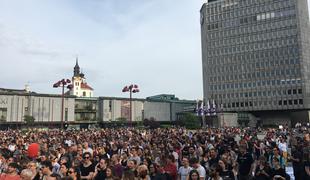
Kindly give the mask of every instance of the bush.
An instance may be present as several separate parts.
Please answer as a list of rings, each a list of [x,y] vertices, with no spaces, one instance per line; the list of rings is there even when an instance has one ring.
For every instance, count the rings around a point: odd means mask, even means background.
[[[180,119],[178,126],[179,125],[184,126],[189,129],[196,129],[201,127],[201,123],[199,117],[198,117],[191,113],[185,113]]]

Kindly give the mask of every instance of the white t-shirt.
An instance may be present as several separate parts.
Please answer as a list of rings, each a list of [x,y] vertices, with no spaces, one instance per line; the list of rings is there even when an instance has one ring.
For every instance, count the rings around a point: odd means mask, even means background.
[[[203,166],[199,165],[200,166],[196,169],[198,172],[201,179],[202,177],[205,178],[206,176],[206,172]],[[195,168],[194,167],[194,169],[195,169]]]
[[[279,146],[278,144],[280,150],[283,152],[287,152],[287,145],[284,141],[284,143],[279,142]]]
[[[186,167],[182,166],[181,166],[178,171],[178,175],[179,175],[181,180],[186,180],[187,178],[187,177],[192,169],[191,167],[184,168]]]

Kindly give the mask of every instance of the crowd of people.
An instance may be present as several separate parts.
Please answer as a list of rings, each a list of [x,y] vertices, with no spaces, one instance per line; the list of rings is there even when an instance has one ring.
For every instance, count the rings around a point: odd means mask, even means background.
[[[149,129],[125,128],[99,129],[70,130],[66,131],[56,130],[41,130],[37,129],[27,130],[12,130],[0,131],[0,180],[16,180],[20,179],[27,180],[78,180],[82,179],[93,180],[248,180],[252,179],[261,180],[285,180],[290,178],[285,169],[289,163],[293,165],[295,180],[305,180],[310,179],[310,144],[309,129],[301,126],[293,129],[284,128],[280,129],[225,128],[208,128],[196,130],[190,130],[180,127]],[[38,152],[29,152],[29,147],[35,144],[39,146]]]

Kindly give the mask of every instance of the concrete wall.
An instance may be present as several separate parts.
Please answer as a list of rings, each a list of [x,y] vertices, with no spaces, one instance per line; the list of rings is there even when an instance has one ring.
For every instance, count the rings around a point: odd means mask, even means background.
[[[170,121],[171,119],[171,110],[170,103],[166,102],[154,102],[146,101],[144,104],[144,118],[150,119],[152,117],[156,119],[158,121]]]
[[[238,121],[238,114],[236,113],[219,113],[218,116],[218,120],[221,128],[222,127],[237,127],[239,126]]]
[[[125,99],[124,100],[116,99],[106,99],[104,100],[100,100],[99,104],[103,104],[102,108],[100,110],[104,112],[100,113],[98,113],[103,115],[103,117],[100,117],[101,120],[106,121],[114,121],[118,119],[119,118],[127,118],[129,121],[129,117],[122,117],[122,104],[126,103],[127,101],[128,105],[128,109],[129,107],[129,101]],[[132,103],[132,121],[142,121],[142,113],[144,105],[143,106],[143,101],[133,100]],[[111,102],[111,109],[110,109],[109,105]]]
[[[36,122],[61,122],[61,97],[38,96],[22,95],[0,95],[0,108],[7,108],[7,116],[5,120],[7,122],[24,122],[24,115],[30,115],[34,117]],[[67,110],[68,121],[74,121],[74,98],[64,98],[64,121],[65,119],[65,111]]]

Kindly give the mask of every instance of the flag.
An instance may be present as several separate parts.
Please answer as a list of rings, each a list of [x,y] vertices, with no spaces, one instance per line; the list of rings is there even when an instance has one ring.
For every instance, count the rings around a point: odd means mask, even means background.
[[[204,115],[204,105],[203,101],[201,101],[199,109],[199,115],[202,116]]]
[[[211,115],[216,115],[216,105],[214,99],[212,100],[211,111]]]
[[[207,102],[206,115],[209,116],[210,116],[210,111],[211,109],[209,99]]]
[[[197,117],[199,114],[198,110],[199,112],[199,103],[198,105],[199,101],[197,99],[196,104],[195,110]]]

